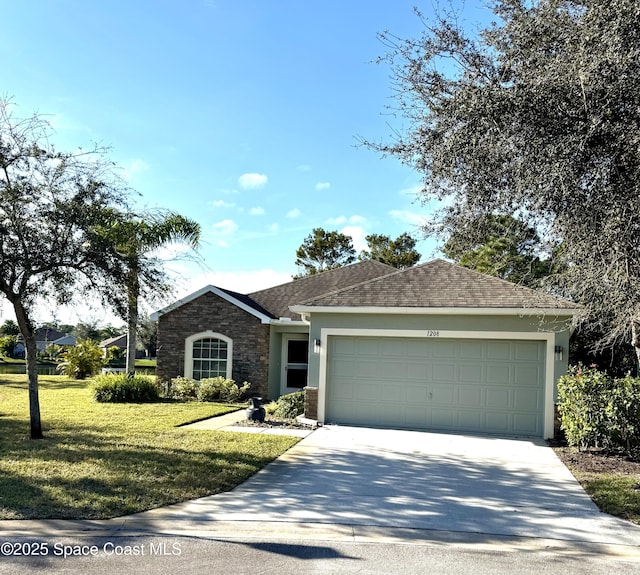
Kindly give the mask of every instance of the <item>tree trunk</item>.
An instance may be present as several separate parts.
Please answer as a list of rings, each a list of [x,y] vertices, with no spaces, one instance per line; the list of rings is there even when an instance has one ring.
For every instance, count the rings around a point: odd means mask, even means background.
[[[138,301],[140,288],[139,286],[138,269],[136,263],[130,263],[128,275],[127,290],[128,303],[127,322],[127,342],[126,369],[127,377],[133,377],[135,374],[135,366],[138,314]]]
[[[24,307],[21,300],[17,299],[13,303],[18,325],[24,340],[25,346],[26,367],[28,378],[29,401],[30,417],[30,433],[31,439],[43,439],[40,411],[38,382],[37,361],[37,351],[35,333],[27,311]]]
[[[632,339],[631,343],[636,353],[637,361],[637,370],[640,375],[640,318],[634,318],[631,320],[632,334]]]

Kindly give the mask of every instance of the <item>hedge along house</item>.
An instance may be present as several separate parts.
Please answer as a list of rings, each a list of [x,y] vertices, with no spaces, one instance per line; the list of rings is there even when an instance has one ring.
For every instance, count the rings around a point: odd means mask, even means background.
[[[327,423],[553,437],[554,430],[555,381],[566,372],[571,323],[579,308],[575,304],[438,260],[400,271],[375,261],[363,262],[244,296],[209,286],[157,313],[159,324],[158,376],[163,380],[180,375],[205,377],[219,373],[252,382],[259,393],[270,398],[307,386],[309,416]]]

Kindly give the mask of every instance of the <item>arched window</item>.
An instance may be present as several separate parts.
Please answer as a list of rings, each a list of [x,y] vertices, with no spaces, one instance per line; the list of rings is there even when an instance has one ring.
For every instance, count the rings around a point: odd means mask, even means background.
[[[198,380],[206,378],[221,376],[230,379],[232,372],[232,340],[226,336],[212,331],[208,331],[192,335],[185,340],[185,377]]]

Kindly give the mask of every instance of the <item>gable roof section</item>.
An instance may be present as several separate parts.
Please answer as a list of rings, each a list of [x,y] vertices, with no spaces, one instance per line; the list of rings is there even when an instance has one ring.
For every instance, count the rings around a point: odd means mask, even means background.
[[[493,277],[482,274],[442,260],[437,259],[430,262],[393,273],[304,301],[302,305],[292,306],[298,313],[317,311],[321,308],[392,308],[489,309],[578,310],[579,306],[571,302]]]
[[[208,285],[201,289],[188,295],[164,308],[151,314],[151,319],[156,320],[161,316],[175,310],[207,293],[212,293],[233,304],[261,320],[262,323],[268,323],[276,317],[246,295],[216,287],[217,286]]]
[[[257,304],[268,310],[277,318],[285,317],[298,319],[297,314],[291,311],[289,306],[332,292],[393,273],[397,269],[377,261],[371,259],[335,269],[326,271],[299,279],[277,286],[252,293],[247,296]]]

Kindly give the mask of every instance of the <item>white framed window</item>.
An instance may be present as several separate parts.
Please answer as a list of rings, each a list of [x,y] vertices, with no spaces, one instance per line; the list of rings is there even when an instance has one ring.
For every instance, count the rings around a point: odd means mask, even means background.
[[[222,334],[211,331],[205,331],[188,337],[185,341],[185,377],[198,380],[206,378],[221,376],[230,379],[232,372],[232,364],[233,344],[232,339]]]

